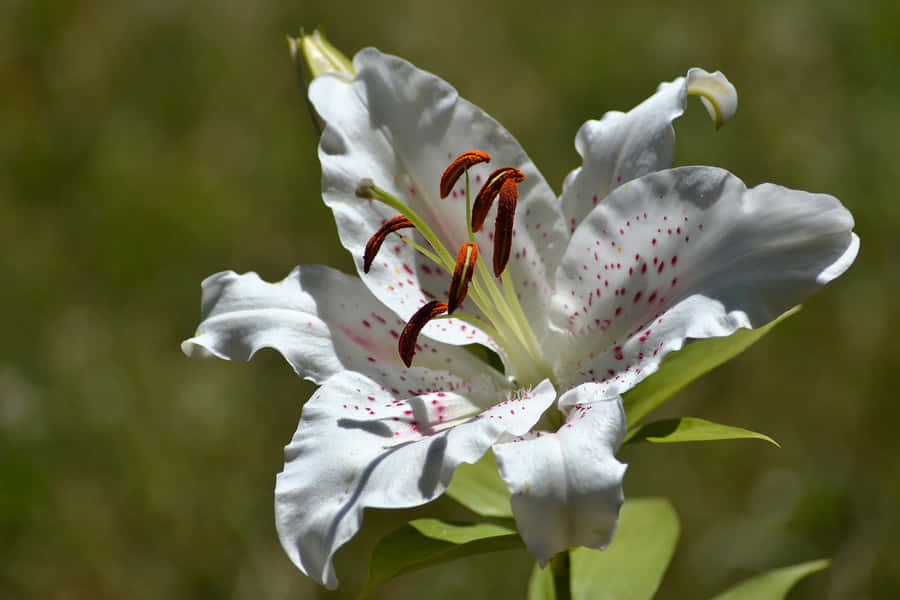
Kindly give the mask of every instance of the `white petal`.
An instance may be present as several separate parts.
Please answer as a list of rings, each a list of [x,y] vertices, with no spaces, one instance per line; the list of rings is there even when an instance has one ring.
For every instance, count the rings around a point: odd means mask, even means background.
[[[501,475],[512,493],[512,509],[520,532],[529,550],[544,566],[555,553],[577,546],[604,549],[612,538],[623,498],[622,481],[627,466],[614,457],[627,430],[620,397],[604,397],[598,384],[584,384],[563,395],[559,403],[568,413],[567,422],[555,433],[533,434],[519,441],[496,445],[494,449]]]
[[[522,392],[478,414],[478,405],[504,398],[501,391],[462,382],[446,373],[446,390],[409,398],[384,391],[378,384],[358,374],[346,372],[329,379],[304,406],[302,418],[291,443],[285,448],[286,464],[276,483],[276,524],[282,544],[292,561],[306,574],[332,589],[338,585],[332,562],[333,554],[360,529],[364,508],[405,508],[422,505],[443,493],[459,463],[475,463],[502,435],[520,435],[528,431],[555,399],[553,387],[545,381],[530,392]],[[462,423],[447,428],[447,423],[467,419]]]
[[[689,71],[687,76],[660,85],[655,94],[627,113],[612,111],[606,113],[601,120],[587,121],[578,131],[575,143],[577,151],[583,157],[583,166],[571,172],[564,182],[562,201],[567,223],[574,228],[594,206],[602,201],[617,186],[643,175],[670,167],[674,158],[675,134],[671,123],[683,113],[692,83],[696,88],[695,93],[705,92],[708,97],[716,99],[721,108],[722,123],[737,109],[737,93],[721,72],[710,74],[701,69],[694,68]]]
[[[252,272],[240,275],[230,271],[213,275],[203,282],[202,319],[195,336],[182,344],[182,348],[189,356],[209,353],[223,359],[248,361],[260,348],[273,348],[284,356],[299,375],[318,383],[337,373],[348,370],[364,373],[388,385],[406,387],[399,378],[410,377],[398,354],[398,337],[405,323],[379,302],[358,279],[324,266],[307,265],[294,269],[288,277],[278,283],[268,283]],[[462,376],[492,371],[461,348],[422,339],[416,358],[417,366],[450,369]]]
[[[725,337],[741,327],[757,327],[765,324],[847,270],[859,250],[850,213],[832,196],[792,190],[767,183],[748,190],[742,181],[724,170],[707,167],[687,167],[654,173],[621,186],[587,216],[573,236],[557,274],[554,321],[566,337],[570,351],[558,365],[560,382],[602,381],[610,384],[609,393],[622,393],[656,369],[664,354],[680,348],[685,338]]]
[[[485,177],[498,166],[515,166],[527,175],[520,186],[515,238],[510,269],[516,282],[538,290],[541,294],[522,294],[525,313],[535,317],[536,326],[546,323],[545,302],[551,289],[552,273],[560,255],[565,228],[554,194],[513,137],[486,113],[460,97],[448,83],[401,60],[367,48],[356,56],[354,63],[358,76],[351,84],[337,77],[319,77],[310,87],[310,98],[327,125],[318,149],[323,171],[323,194],[326,203],[333,209],[342,243],[354,256],[360,269],[365,243],[383,221],[397,213],[378,202],[362,200],[354,195],[360,179],[370,179],[409,206],[428,223],[453,257],[462,243],[468,241],[466,231],[464,177],[449,197],[439,199],[439,180],[445,168],[462,152],[475,149],[490,153],[492,162],[470,169],[473,200]],[[405,319],[427,300],[445,298],[451,277],[392,236],[384,245],[369,274],[359,273],[376,296]],[[471,328],[464,333],[457,327],[448,327],[446,332],[427,328],[425,334],[450,343],[472,343]],[[476,238],[489,265],[493,220],[490,216],[484,229]],[[478,314],[468,299],[463,310]]]

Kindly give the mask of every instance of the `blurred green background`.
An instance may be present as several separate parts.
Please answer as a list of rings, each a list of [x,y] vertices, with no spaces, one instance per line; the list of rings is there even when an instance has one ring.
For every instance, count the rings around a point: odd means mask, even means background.
[[[764,181],[837,195],[855,214],[863,248],[855,267],[755,348],[679,394],[660,414],[687,414],[760,430],[783,442],[782,450],[754,441],[628,448],[627,495],[668,495],[683,518],[683,536],[659,598],[703,598],[759,570],[830,556],[834,567],[800,584],[791,598],[892,598],[900,596],[900,446],[897,399],[900,200],[896,197],[900,130],[900,5],[893,0],[850,3],[834,0],[766,0],[750,3],[499,2],[495,3],[327,2],[5,0],[0,9],[0,315],[0,598],[349,598],[366,574],[365,537],[339,559],[342,589],[331,595],[296,572],[278,546],[272,515],[274,477],[311,386],[299,381],[275,353],[265,353],[251,365],[190,361],[178,349],[199,322],[200,279],[221,269],[255,270],[269,280],[281,279],[296,263],[324,263],[351,270],[321,199],[314,138],[286,49],[284,34],[320,26],[348,53],[372,44],[443,76],[512,130],[557,191],[565,174],[579,163],[572,142],[580,123],[612,109],[626,110],[693,65],[723,70],[740,91],[738,115],[716,134],[697,101],[678,123],[677,163],[722,165],[752,185]],[[383,589],[379,598],[522,598],[531,564],[525,552],[470,559],[398,579]],[[389,530],[392,515],[368,513],[368,523]]]

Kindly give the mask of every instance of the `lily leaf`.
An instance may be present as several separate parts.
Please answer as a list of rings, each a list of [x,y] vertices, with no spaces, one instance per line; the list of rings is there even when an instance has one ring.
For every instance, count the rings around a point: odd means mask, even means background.
[[[660,366],[659,370],[623,396],[623,403],[628,423],[636,423],[693,380],[734,358],[760,339],[779,323],[800,310],[800,306],[795,306],[765,326],[751,330],[741,330],[728,337],[699,340],[690,342],[681,350],[668,356]]]
[[[800,564],[767,572],[744,581],[716,596],[713,600],[782,600],[797,582],[810,574],[823,570],[829,566],[830,560],[824,559]]]
[[[528,583],[527,600],[557,600],[554,584],[553,574],[550,568],[541,569],[536,562]]]
[[[503,536],[517,533],[516,529],[490,523],[463,523],[447,522],[431,518],[410,521],[409,525],[428,538],[450,542],[454,544],[466,544],[470,542],[486,538]]]
[[[656,592],[673,555],[680,531],[679,518],[670,502],[662,497],[627,500],[622,507],[617,533],[609,547],[603,552],[580,547],[571,551],[571,590],[573,600],[649,600]]]
[[[778,443],[770,437],[747,429],[720,424],[702,419],[689,417],[682,417],[657,421],[634,427],[628,432],[624,443],[648,442],[661,443],[692,442],[735,439],[758,439],[766,441],[780,447]]]
[[[450,484],[446,490],[446,494],[470,510],[482,516],[508,518],[513,516],[510,504],[511,495],[506,485],[500,477],[495,459],[492,452],[488,452],[481,460],[474,464],[461,464],[455,472]]]
[[[398,576],[432,566],[477,554],[524,548],[521,538],[514,529],[486,523],[449,523],[434,519],[419,519],[411,522],[383,538],[376,544],[372,556],[368,583],[361,594],[360,599],[367,597],[380,585]]]

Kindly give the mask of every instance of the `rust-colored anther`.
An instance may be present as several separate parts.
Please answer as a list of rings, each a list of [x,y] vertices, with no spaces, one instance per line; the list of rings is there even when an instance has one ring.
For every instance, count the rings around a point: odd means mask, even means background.
[[[399,342],[399,353],[405,365],[410,368],[416,350],[417,339],[422,328],[432,319],[448,311],[448,304],[440,301],[435,300],[423,305],[411,318],[400,335]]]
[[[484,222],[491,207],[493,200],[497,195],[507,180],[511,180],[518,183],[525,179],[525,175],[519,170],[513,167],[503,167],[494,171],[487,179],[475,198],[472,209],[472,228],[473,232],[477,232],[481,230]]]
[[[514,179],[508,178],[504,182],[499,191],[499,200],[497,214],[495,223],[494,240],[493,267],[495,276],[499,277],[506,267],[509,259],[512,242],[515,211],[518,197],[517,185]]]
[[[366,245],[364,253],[364,272],[368,273],[373,262],[381,246],[388,235],[400,229],[414,227],[414,225],[404,216],[400,215],[389,220],[370,238]]]
[[[484,152],[476,150],[471,150],[459,155],[447,168],[442,175],[440,183],[440,197],[445,198],[449,195],[458,180],[466,170],[477,164],[490,161],[490,155]]]
[[[473,277],[476,264],[478,257],[478,248],[476,244],[472,243],[464,243],[460,248],[451,283],[448,294],[449,298],[448,303],[448,314],[451,314],[461,305],[467,294],[469,284]]]

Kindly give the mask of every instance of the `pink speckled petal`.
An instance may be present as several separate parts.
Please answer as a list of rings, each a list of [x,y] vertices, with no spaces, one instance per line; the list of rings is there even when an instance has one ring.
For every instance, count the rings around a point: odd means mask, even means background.
[[[358,279],[325,266],[309,265],[295,268],[285,280],[275,283],[265,282],[254,272],[240,275],[230,271],[212,275],[203,282],[202,319],[195,336],[181,345],[188,356],[211,354],[223,359],[248,361],[260,348],[273,348],[282,354],[300,376],[320,384],[334,374],[349,370],[365,374],[381,382],[387,387],[425,389],[433,385],[420,381],[402,364],[398,351],[398,336],[406,324],[378,301]],[[416,359],[417,366],[429,369],[449,369],[463,377],[478,374],[500,378],[498,374],[460,347],[422,339]]]
[[[572,171],[565,179],[561,200],[567,223],[573,230],[594,206],[602,201],[616,187],[635,178],[670,167],[674,156],[675,133],[671,123],[684,112],[689,92],[696,94],[702,92],[717,100],[718,118],[714,117],[717,126],[734,115],[737,104],[737,91],[720,72],[710,74],[702,69],[694,68],[686,76],[660,85],[655,93],[627,113],[609,111],[599,120],[588,120],[578,131],[575,143],[576,149],[583,159],[583,166]],[[705,106],[710,110],[709,101],[702,97]]]
[[[520,435],[528,431],[555,399],[555,391],[547,380],[531,390],[505,395],[488,387],[471,386],[417,396],[387,393],[375,382],[357,373],[341,373],[328,380],[304,406],[302,418],[293,439],[285,449],[286,463],[276,482],[276,526],[287,555],[303,572],[333,590],[338,584],[332,561],[335,552],[360,530],[364,508],[406,508],[421,505],[443,494],[458,464],[476,462],[500,437]],[[477,405],[503,400],[483,411]]]
[[[608,385],[607,394],[622,393],[656,370],[664,355],[681,347],[685,339],[727,336],[742,327],[751,328],[764,325],[844,272],[855,259],[859,244],[851,214],[832,196],[792,190],[767,183],[748,190],[742,181],[724,170],[708,167],[687,167],[654,173],[621,186],[587,216],[573,236],[558,272],[553,317],[559,328],[578,341],[566,345],[556,368],[562,382],[600,381]]]
[[[577,546],[604,549],[612,538],[623,498],[622,481],[627,466],[614,458],[626,431],[625,418],[620,397],[603,397],[601,386],[589,382],[566,392],[560,399],[560,407],[568,413],[566,423],[555,433],[531,433],[513,442],[495,445],[494,450],[501,475],[512,493],[511,505],[520,532],[529,550],[543,566],[558,552]]]
[[[515,233],[509,271],[521,294],[523,308],[539,332],[547,327],[547,303],[552,287],[552,275],[567,238],[556,196],[511,134],[479,108],[459,97],[455,89],[444,81],[396,57],[366,48],[353,59],[358,76],[351,82],[336,76],[317,77],[310,89],[310,98],[327,125],[318,151],[323,171],[323,197],[334,213],[342,243],[353,255],[363,281],[381,301],[406,320],[428,300],[445,300],[451,276],[393,236],[383,245],[368,274],[361,272],[365,242],[395,211],[376,201],[361,200],[354,194],[361,179],[369,179],[408,205],[429,224],[453,257],[462,243],[467,242],[465,210],[465,178],[461,178],[446,199],[439,198],[440,175],[456,156],[471,149],[489,152],[492,161],[474,166],[470,171],[472,199],[485,179],[497,166],[514,166],[527,176],[520,186]],[[428,325],[423,334],[453,344],[486,343],[484,334],[463,328],[452,318],[443,329]],[[475,236],[483,256],[490,265],[494,219],[489,215],[486,228]],[[461,310],[480,315],[470,298]]]

